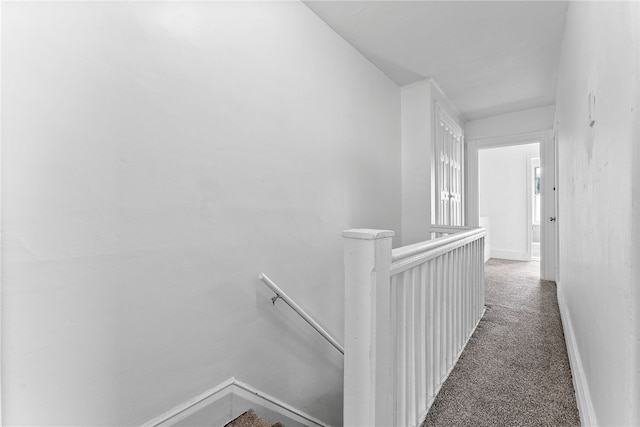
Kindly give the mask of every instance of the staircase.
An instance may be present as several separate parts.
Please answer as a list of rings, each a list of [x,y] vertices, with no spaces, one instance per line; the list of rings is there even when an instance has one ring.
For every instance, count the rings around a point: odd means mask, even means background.
[[[227,424],[226,423],[225,427],[285,427],[280,423],[271,424],[264,420],[259,417],[253,410],[249,410]]]

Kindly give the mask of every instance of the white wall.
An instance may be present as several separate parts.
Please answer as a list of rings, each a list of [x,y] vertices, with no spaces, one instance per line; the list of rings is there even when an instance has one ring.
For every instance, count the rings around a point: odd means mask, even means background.
[[[406,245],[430,239],[430,228],[435,207],[432,202],[435,168],[432,158],[435,136],[435,126],[436,102],[461,128],[465,125],[461,116],[436,83],[431,78],[416,83],[402,87],[401,95],[402,105],[402,244]]]
[[[639,4],[632,2],[572,2],[569,6],[559,74],[556,109],[556,132],[558,137],[560,274],[558,286],[559,298],[564,307],[563,320],[565,331],[572,327],[574,336],[567,335],[568,341],[575,340],[573,370],[583,408],[583,416],[595,415],[590,421],[599,425],[640,425],[640,358],[638,294],[640,241],[638,225],[640,186],[638,168],[640,164],[639,103]],[[587,101],[590,92],[596,96],[595,125],[589,127]]]
[[[555,108],[554,104],[549,106],[526,110],[474,120],[467,121],[464,126],[467,141],[486,138],[491,138],[526,133],[544,131],[552,128],[554,119]]]
[[[144,422],[232,376],[331,424],[342,424],[342,357],[279,302],[274,309],[256,275],[264,271],[341,339],[343,335],[343,275],[341,230],[354,227],[393,229],[400,235],[400,90],[301,3],[4,3],[2,16],[3,192],[3,385],[4,421],[8,424],[49,425],[130,425]]]
[[[491,225],[491,257],[495,258],[524,260],[528,258],[527,235],[529,225],[527,211],[527,198],[531,196],[527,188],[527,170],[530,157],[539,157],[539,143],[478,150],[480,217],[488,217]]]
[[[432,112],[431,108],[429,82],[423,81],[416,84],[406,86],[401,89],[402,113],[402,223],[403,246],[429,239],[429,229],[431,222],[431,162],[433,147],[431,137]]]

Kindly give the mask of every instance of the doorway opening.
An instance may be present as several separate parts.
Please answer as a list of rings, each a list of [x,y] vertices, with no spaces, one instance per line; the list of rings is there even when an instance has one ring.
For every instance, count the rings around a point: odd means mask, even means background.
[[[478,149],[479,223],[488,229],[490,245],[487,249],[491,258],[524,261],[540,261],[540,248],[543,237],[540,229],[541,209],[541,195],[540,142],[533,143]]]
[[[557,280],[557,234],[558,228],[556,180],[557,166],[555,158],[557,149],[552,129],[538,132],[516,134],[468,140],[465,148],[466,170],[466,208],[467,222],[470,226],[485,225],[482,219],[489,220],[485,209],[481,214],[480,203],[480,185],[488,179],[480,176],[480,158],[493,149],[514,147],[524,145],[537,144],[539,148],[538,153],[532,153],[532,157],[540,157],[540,191],[540,278],[546,280]],[[491,249],[486,249],[494,257],[510,255],[493,251],[501,242],[493,242],[496,232],[499,228],[499,224],[487,224]],[[495,198],[511,198],[516,196],[507,190],[508,182],[503,179],[494,183],[494,189],[502,189],[502,193],[494,194]],[[527,226],[526,217],[531,208],[520,214],[507,216],[522,221],[523,230],[514,232],[522,235],[533,234],[532,228]],[[517,182],[522,199],[531,200],[527,195],[528,181],[521,177]],[[522,260],[529,260],[532,252],[531,245],[525,243],[523,247],[515,252],[520,252]],[[524,170],[529,170],[528,164],[523,158],[519,163]],[[495,166],[499,169],[505,169],[509,163],[501,163]]]

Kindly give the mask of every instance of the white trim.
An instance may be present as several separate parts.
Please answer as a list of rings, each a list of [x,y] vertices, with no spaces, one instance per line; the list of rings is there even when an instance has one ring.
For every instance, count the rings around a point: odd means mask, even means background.
[[[236,380],[234,386],[238,388],[236,394],[259,405],[265,406],[270,409],[296,421],[311,426],[330,427],[326,423],[299,410],[283,402],[278,399],[260,391],[243,382]]]
[[[528,261],[532,260],[531,259],[527,252],[522,252],[503,250],[499,250],[491,249],[491,258],[503,259],[507,260]]]
[[[405,89],[411,89],[417,87],[424,86],[428,86],[430,79],[424,79],[412,83],[401,86],[400,85],[400,89],[404,90]]]
[[[446,110],[439,101],[435,101],[435,107],[436,117],[447,125],[455,134],[459,134],[461,139],[463,138],[463,130],[461,126],[457,123],[455,119],[452,118]],[[435,125],[439,125],[439,123],[435,123]]]
[[[303,425],[312,426],[329,427],[325,423],[241,381],[231,377],[217,386],[202,393],[180,404],[161,415],[145,423],[140,427],[164,427],[171,426],[230,395],[237,396],[253,403],[257,406],[261,406]],[[231,400],[229,399],[225,413],[231,414]],[[225,417],[225,423],[230,421],[240,414]]]
[[[494,137],[484,138],[469,140],[469,143],[474,143],[477,149],[484,149],[518,145],[522,145],[534,143],[543,143],[545,139],[552,137],[552,130],[547,130],[543,131],[534,132]]]
[[[587,380],[585,374],[572,324],[570,315],[561,290],[561,285],[557,282],[557,297],[558,303],[570,365],[577,404],[582,426],[597,426],[597,420],[590,394]]]
[[[154,427],[164,425],[170,425],[196,412],[203,407],[225,396],[231,392],[231,387],[236,382],[235,378],[231,377],[217,386],[202,393],[180,404],[159,416],[151,420],[144,423],[141,427]]]
[[[446,104],[448,104],[444,106],[451,111],[459,120],[461,123],[461,127],[465,127],[464,126],[465,121],[463,116],[447,96],[445,93],[435,80],[435,79],[431,77],[426,79],[426,81],[430,82],[444,100],[446,100]]]
[[[400,87],[402,89],[410,89],[416,87],[425,86],[427,87],[432,86],[446,102],[445,108],[450,110],[449,116],[454,115],[458,118],[460,123],[457,124],[462,127],[463,127],[465,121],[462,115],[459,111],[447,96],[440,86],[437,83],[433,77],[429,77]]]

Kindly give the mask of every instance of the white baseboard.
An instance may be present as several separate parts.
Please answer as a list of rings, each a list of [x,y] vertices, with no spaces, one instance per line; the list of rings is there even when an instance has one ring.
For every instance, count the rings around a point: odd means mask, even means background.
[[[589,390],[588,383],[584,371],[570,315],[563,296],[561,284],[557,282],[557,296],[559,308],[565,339],[571,369],[577,404],[582,426],[598,426],[597,421]]]
[[[206,427],[221,427],[252,408],[258,416],[271,423],[279,422],[288,427],[319,427],[328,427],[327,424],[284,403],[232,377],[215,387],[181,404],[161,415],[143,424],[142,427],[166,427],[170,426],[183,427],[191,426]]]
[[[508,260],[529,261],[530,259],[526,252],[522,253],[521,252],[511,251],[499,250],[491,249],[491,258],[504,259]]]

